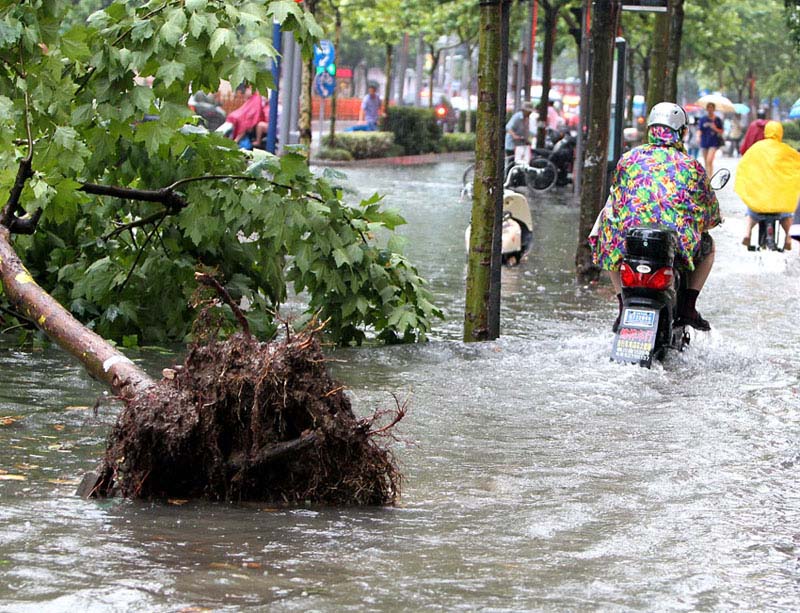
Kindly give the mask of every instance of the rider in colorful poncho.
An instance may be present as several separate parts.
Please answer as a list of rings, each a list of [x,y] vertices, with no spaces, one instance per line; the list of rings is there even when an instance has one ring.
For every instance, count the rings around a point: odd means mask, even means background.
[[[624,240],[628,229],[637,226],[665,226],[676,231],[678,240],[676,260],[679,267],[689,272],[689,286],[684,303],[679,306],[679,317],[686,324],[701,330],[709,330],[711,325],[696,311],[695,303],[713,265],[714,245],[707,231],[721,223],[718,201],[710,186],[709,179],[700,163],[686,154],[682,140],[688,123],[685,111],[676,104],[664,102],[654,106],[648,118],[648,143],[635,148],[622,156],[614,172],[609,198],[598,219],[599,231],[590,238],[594,247],[594,262],[609,272],[622,311],[622,300],[619,268],[624,254]]]

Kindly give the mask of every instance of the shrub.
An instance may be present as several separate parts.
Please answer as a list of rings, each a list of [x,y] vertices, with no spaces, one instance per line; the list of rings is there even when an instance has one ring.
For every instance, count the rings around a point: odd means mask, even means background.
[[[439,151],[442,132],[440,127],[437,123],[434,110],[411,107],[390,107],[386,116],[383,121],[383,129],[394,134],[395,143],[403,147],[405,154],[410,155]]]
[[[394,135],[390,132],[344,132],[336,134],[335,139],[335,148],[339,149],[343,149],[350,153],[353,159],[360,159],[385,157],[391,153],[394,143]],[[322,140],[323,147],[332,147],[330,135],[325,135]]]
[[[476,135],[473,133],[447,133],[442,136],[442,150],[447,152],[462,151],[469,151],[474,150],[476,141]]]
[[[783,140],[787,140],[796,141],[800,140],[800,121],[796,120],[791,120],[782,123],[784,132]]]
[[[316,156],[318,159],[336,161],[350,161],[354,158],[347,149],[334,147],[327,147],[323,146],[319,150]]]
[[[458,128],[457,128],[459,132],[466,132],[466,122],[467,112],[468,111],[464,110],[459,113],[458,120]],[[469,111],[471,119],[471,129],[474,133],[476,125],[477,113],[474,109]]]

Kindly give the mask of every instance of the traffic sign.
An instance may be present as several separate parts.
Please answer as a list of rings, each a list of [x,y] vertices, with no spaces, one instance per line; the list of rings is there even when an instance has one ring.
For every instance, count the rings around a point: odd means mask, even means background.
[[[329,64],[333,64],[335,60],[335,51],[333,43],[329,40],[321,40],[319,44],[314,46],[314,63],[315,67],[320,67],[324,68]]]
[[[314,85],[315,94],[323,98],[327,98],[332,96],[335,86],[336,81],[334,76],[331,75],[327,72],[323,72],[315,76]]]

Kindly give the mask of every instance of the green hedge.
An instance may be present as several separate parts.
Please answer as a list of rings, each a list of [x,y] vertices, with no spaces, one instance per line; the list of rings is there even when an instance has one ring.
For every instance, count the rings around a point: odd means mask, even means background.
[[[447,133],[442,135],[441,147],[442,151],[450,152],[461,151],[470,151],[474,150],[476,141],[476,135],[473,133]]]
[[[458,119],[458,128],[457,128],[459,132],[466,132],[466,122],[467,112],[468,111],[464,110],[460,112]],[[474,133],[476,126],[477,112],[473,108],[469,113],[471,117],[471,129]]]
[[[395,151],[395,136],[390,132],[343,132],[335,135],[335,144],[331,143],[330,135],[324,136],[322,140],[323,148],[336,149],[343,149],[350,153],[353,159],[378,158],[393,155]]]
[[[440,127],[437,123],[434,110],[414,107],[389,107],[388,112],[383,121],[383,130],[394,133],[394,142],[403,147],[405,155],[412,155],[439,151],[442,132]]]
[[[347,149],[324,146],[320,148],[315,157],[319,159],[335,161],[350,161],[354,158]]]
[[[788,140],[796,141],[800,140],[800,121],[796,120],[790,120],[782,123],[784,132],[783,139]]]

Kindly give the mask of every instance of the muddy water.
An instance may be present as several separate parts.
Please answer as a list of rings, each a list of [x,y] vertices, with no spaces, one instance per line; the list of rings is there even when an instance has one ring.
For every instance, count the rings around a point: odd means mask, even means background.
[[[710,334],[695,334],[690,349],[649,370],[608,363],[613,309],[609,290],[578,288],[571,279],[576,211],[554,194],[534,201],[534,247],[529,260],[503,277],[503,337],[497,342],[466,346],[459,342],[465,271],[463,236],[469,208],[458,200],[461,166],[446,164],[421,168],[348,172],[363,194],[379,190],[407,216],[408,253],[427,277],[448,318],[426,345],[337,351],[336,375],[348,384],[359,413],[391,403],[390,391],[410,396],[412,407],[396,449],[407,475],[401,505],[390,509],[281,509],[189,503],[181,505],[83,501],[73,497],[74,481],[98,459],[115,410],[105,402],[91,409],[103,390],[58,350],[19,351],[6,344],[0,348],[0,414],[17,420],[0,428],[0,469],[25,480],[0,479],[0,611],[175,611],[192,606],[216,611],[469,610],[793,611],[800,607],[798,556],[800,516],[800,405],[795,315],[800,286],[799,254],[747,253],[739,246],[743,208],[729,186],[720,195],[728,221],[716,231],[718,263],[698,306],[715,328]],[[139,358],[156,371],[171,358],[145,351]]]

